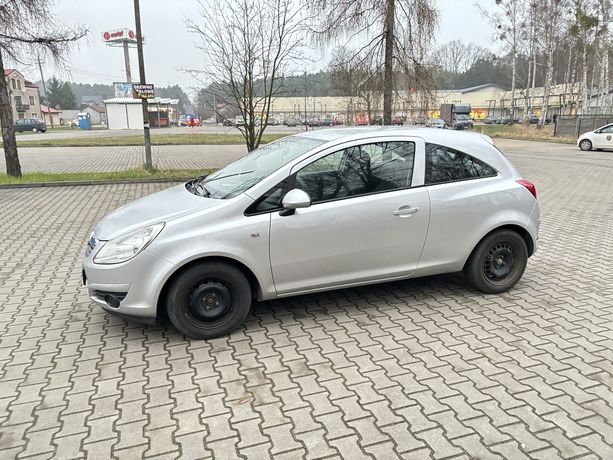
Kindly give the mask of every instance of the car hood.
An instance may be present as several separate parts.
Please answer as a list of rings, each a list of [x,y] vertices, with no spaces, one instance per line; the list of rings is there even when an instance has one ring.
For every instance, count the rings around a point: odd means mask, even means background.
[[[223,200],[206,198],[195,195],[187,191],[184,184],[147,196],[127,204],[104,217],[96,226],[94,230],[95,237],[99,240],[109,240],[146,226],[161,222],[167,222],[194,212],[217,206],[223,203]]]

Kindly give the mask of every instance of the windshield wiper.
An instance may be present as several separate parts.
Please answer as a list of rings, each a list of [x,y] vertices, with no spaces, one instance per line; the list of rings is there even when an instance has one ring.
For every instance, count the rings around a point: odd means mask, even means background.
[[[192,193],[204,197],[210,197],[211,193],[205,187],[202,182],[207,176],[202,176],[186,183],[186,188]]]
[[[211,182],[222,179],[239,175],[244,174],[248,174],[254,172],[254,170],[250,170],[252,171],[244,171],[236,173],[226,175],[218,177],[214,177],[209,180],[209,182]]]

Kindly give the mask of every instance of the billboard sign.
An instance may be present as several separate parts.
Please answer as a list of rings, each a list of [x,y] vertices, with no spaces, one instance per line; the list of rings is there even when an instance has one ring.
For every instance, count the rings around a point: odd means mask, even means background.
[[[120,28],[104,31],[102,32],[102,36],[103,42],[108,44],[121,43],[125,41],[135,44],[137,43],[136,36],[136,32],[130,29],[126,28]],[[145,38],[143,35],[143,45],[145,42]]]
[[[139,99],[151,99],[155,98],[154,85],[152,84],[132,84],[132,97]]]
[[[132,97],[132,84],[127,82],[113,82],[114,93],[114,97],[119,98],[127,98]]]

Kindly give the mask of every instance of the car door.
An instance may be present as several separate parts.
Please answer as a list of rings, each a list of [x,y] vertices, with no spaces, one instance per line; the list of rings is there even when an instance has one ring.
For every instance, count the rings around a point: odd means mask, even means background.
[[[271,213],[270,236],[270,260],[277,294],[282,295],[391,278],[408,276],[416,269],[426,236],[430,210],[430,202],[426,190],[414,181],[414,177],[422,178],[424,141],[416,138],[381,141],[365,142],[345,146],[332,152],[324,152],[292,169],[289,188],[300,188],[310,195],[312,202],[310,207],[298,209],[292,216],[277,212]]]
[[[24,129],[24,120],[17,120],[15,123],[14,128],[15,126],[15,131],[20,132],[22,132]]]
[[[601,148],[613,148],[613,125],[608,125],[596,131],[594,135],[594,147]]]

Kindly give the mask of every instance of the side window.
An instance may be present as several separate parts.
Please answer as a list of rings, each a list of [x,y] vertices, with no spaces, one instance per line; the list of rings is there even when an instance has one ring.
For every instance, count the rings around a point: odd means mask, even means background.
[[[296,173],[295,187],[302,189],[310,195],[313,203],[372,193],[381,192],[409,187],[413,169],[415,150],[415,144],[411,142],[380,142],[351,147],[328,155],[319,159],[308,165]]]
[[[426,148],[425,184],[428,185],[465,180],[475,178],[495,176],[497,174],[496,170],[480,160],[469,155],[449,147],[427,143]]]
[[[602,133],[608,134],[613,133],[613,125],[611,125],[601,130],[601,134]]]

